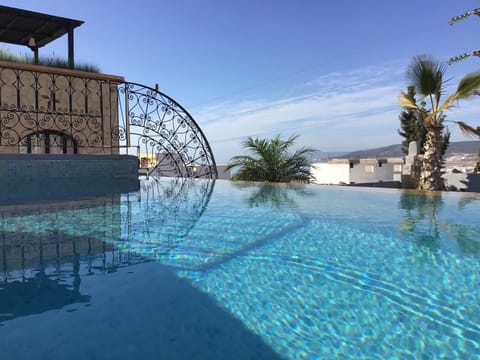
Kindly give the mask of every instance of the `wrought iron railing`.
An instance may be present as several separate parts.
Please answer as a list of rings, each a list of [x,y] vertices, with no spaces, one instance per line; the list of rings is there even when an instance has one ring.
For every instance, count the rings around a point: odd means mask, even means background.
[[[88,153],[111,152],[117,144],[111,143],[111,138],[108,134],[109,130],[115,126],[115,100],[111,95],[111,87],[107,79],[100,77],[84,77],[64,71],[60,72],[39,70],[34,70],[25,66],[0,66],[0,152],[5,153],[58,153],[74,153],[79,152]]]
[[[147,175],[208,178],[217,178],[216,164],[208,141],[193,117],[178,103],[157,89],[134,83],[129,83],[118,77],[10,63],[0,61],[0,153],[136,154],[139,158],[139,164],[146,168]]]
[[[119,116],[120,122],[118,132],[113,133],[118,136],[121,146],[128,148],[136,148],[141,162],[143,158],[147,160],[148,175],[156,175],[182,177],[211,178],[217,178],[216,164],[209,144],[201,129],[190,114],[180,105],[171,98],[156,89],[135,83],[124,83],[118,85],[119,93]]]

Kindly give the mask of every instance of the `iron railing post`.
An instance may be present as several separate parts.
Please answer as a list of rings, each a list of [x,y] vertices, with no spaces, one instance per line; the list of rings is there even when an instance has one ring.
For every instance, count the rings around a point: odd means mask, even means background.
[[[130,140],[130,134],[129,107],[129,98],[128,91],[129,85],[126,83],[124,83],[125,95],[125,133],[126,139],[127,155],[129,154]]]

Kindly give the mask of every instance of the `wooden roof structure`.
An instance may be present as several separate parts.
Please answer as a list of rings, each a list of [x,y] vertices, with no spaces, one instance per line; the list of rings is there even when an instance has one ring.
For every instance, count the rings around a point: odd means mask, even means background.
[[[68,60],[71,68],[74,64],[74,39],[73,32],[75,28],[83,24],[83,21],[60,17],[31,11],[4,6],[0,6],[0,42],[13,44],[27,46],[34,52],[35,62],[38,62],[38,49],[51,42],[67,34],[68,34]]]

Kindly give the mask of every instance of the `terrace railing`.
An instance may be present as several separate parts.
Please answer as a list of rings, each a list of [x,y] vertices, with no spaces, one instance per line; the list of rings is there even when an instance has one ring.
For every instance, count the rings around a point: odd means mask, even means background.
[[[138,156],[141,165],[142,157],[148,159],[147,174],[182,177],[217,178],[216,164],[208,141],[191,115],[178,103],[157,89],[138,84],[125,82],[122,77],[0,61],[0,153],[134,154]]]
[[[149,175],[154,174],[166,176],[206,178],[217,178],[216,164],[209,144],[201,129],[190,114],[179,104],[171,98],[154,88],[134,83],[126,83],[118,84],[119,116],[120,121],[118,131],[114,130],[114,140],[119,142],[122,147],[137,149],[137,154],[141,161],[146,160]]]

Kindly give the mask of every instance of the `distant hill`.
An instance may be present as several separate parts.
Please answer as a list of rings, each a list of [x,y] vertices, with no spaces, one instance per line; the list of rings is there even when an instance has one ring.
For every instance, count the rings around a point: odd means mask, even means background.
[[[337,153],[333,156],[328,155],[329,158],[347,158],[351,159],[370,158],[402,157],[404,154],[401,149],[401,144],[396,144],[383,147],[376,148],[356,151],[348,153],[340,154],[342,153]],[[446,156],[459,153],[470,154],[477,154],[480,148],[480,141],[461,141],[459,142],[451,142],[447,151]],[[316,158],[325,158],[325,153],[321,154]]]
[[[451,143],[447,151],[447,155],[449,155],[459,153],[473,153],[477,154],[480,148],[480,141],[463,141],[461,142],[455,142]]]
[[[356,151],[345,154],[340,158],[358,159],[363,158],[368,158],[391,157],[400,157],[404,155],[401,149],[401,144],[394,144],[396,145],[391,145],[383,147]]]

